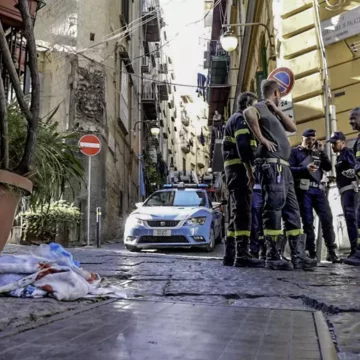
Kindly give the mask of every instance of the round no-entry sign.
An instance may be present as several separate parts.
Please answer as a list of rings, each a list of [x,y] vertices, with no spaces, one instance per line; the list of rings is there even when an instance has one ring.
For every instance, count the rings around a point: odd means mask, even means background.
[[[285,96],[289,94],[293,88],[294,84],[294,75],[292,71],[288,68],[284,67],[280,67],[272,71],[268,77],[269,80],[275,80],[279,84],[281,92],[281,96]]]
[[[80,150],[84,155],[89,156],[94,156],[98,154],[101,150],[101,142],[99,138],[97,136],[93,135],[86,135],[82,136],[79,142],[79,146]]]

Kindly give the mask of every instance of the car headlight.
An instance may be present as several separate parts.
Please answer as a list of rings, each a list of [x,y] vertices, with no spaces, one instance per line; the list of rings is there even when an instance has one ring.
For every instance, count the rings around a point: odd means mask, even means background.
[[[193,225],[191,226],[198,225],[204,225],[206,221],[206,217],[195,217],[191,218],[186,221],[186,225]]]
[[[145,224],[146,223],[142,220],[134,217],[129,217],[131,218],[128,218],[126,225],[132,227],[137,225],[141,225],[144,226]]]

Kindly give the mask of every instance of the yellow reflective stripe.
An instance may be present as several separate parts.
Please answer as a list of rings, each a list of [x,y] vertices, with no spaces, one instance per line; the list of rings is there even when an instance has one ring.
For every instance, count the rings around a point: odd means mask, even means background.
[[[274,230],[264,229],[264,235],[267,236],[265,235],[274,236],[278,236],[282,234],[282,230]]]
[[[295,229],[291,230],[287,230],[286,233],[287,236],[297,236],[303,234],[303,231],[300,229]]]
[[[360,236],[360,229],[358,229],[358,233]]]
[[[231,160],[226,160],[224,163],[224,167],[226,167],[237,164],[242,164],[242,161],[239,159],[233,159]]]
[[[224,137],[224,141],[227,142],[236,143],[236,139],[229,136],[225,136],[227,137]]]
[[[360,151],[357,151],[356,153],[356,157],[360,157]]]
[[[233,237],[246,236],[250,237],[250,231],[248,230],[239,230],[237,231],[227,231],[227,236],[229,237]]]
[[[247,134],[250,134],[250,131],[248,129],[244,128],[245,129],[240,129],[236,131],[234,135],[236,139],[239,135]]]
[[[250,234],[250,231],[246,230],[237,230],[239,231],[235,231],[235,237],[242,236],[248,236],[249,238]]]
[[[257,145],[257,144],[256,140],[250,140],[250,146],[252,146],[256,147]]]

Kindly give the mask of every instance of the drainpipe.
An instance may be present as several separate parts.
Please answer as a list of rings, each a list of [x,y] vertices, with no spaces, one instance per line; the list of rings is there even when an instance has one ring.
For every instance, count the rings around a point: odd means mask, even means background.
[[[244,78],[246,67],[248,57],[248,53],[250,42],[252,27],[245,27],[244,36],[242,44],[241,54],[240,61],[240,68],[238,73],[237,86],[235,94],[235,98],[233,106],[233,112],[237,111],[237,103],[236,99],[238,98]],[[256,6],[258,1],[256,0],[251,0],[248,4],[247,14],[246,19],[246,23],[251,23],[254,18]]]
[[[333,101],[330,84],[328,68],[325,46],[322,34],[318,0],[313,0],[313,5],[315,20],[315,27],[318,39],[319,47],[322,65],[322,69],[321,76],[322,74],[324,96],[325,118],[325,124],[326,140],[329,140],[332,132],[336,131],[337,126],[336,113],[335,105],[333,105]],[[328,142],[326,145],[326,150],[327,154],[331,160],[332,166],[332,175],[335,175],[335,171],[336,155],[331,152],[330,144]]]

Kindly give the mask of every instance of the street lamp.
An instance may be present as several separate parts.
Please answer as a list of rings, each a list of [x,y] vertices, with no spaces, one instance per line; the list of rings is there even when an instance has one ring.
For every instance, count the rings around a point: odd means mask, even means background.
[[[234,51],[237,47],[238,43],[238,36],[230,29],[229,29],[221,36],[220,41],[221,45],[225,51],[230,52]],[[276,60],[275,49],[274,45],[272,42],[272,37],[269,29],[267,25],[263,23],[257,22],[255,23],[245,23],[225,24],[221,26],[224,28],[229,28],[237,26],[239,27],[252,26],[261,26],[265,28],[270,45],[270,59],[275,61]]]
[[[137,124],[142,123],[152,123],[151,128],[150,126],[150,131],[153,136],[158,136],[160,132],[160,128],[156,125],[154,120],[146,120],[142,121],[139,121],[135,122],[134,126],[132,130],[134,137],[136,134],[136,128]]]
[[[150,129],[151,134],[154,136],[158,136],[160,132],[160,128],[156,125],[153,125]]]
[[[234,51],[237,47],[238,45],[238,41],[237,37],[234,32],[230,29],[231,30],[228,30],[221,36],[220,41],[222,47],[225,51],[230,52]]]

